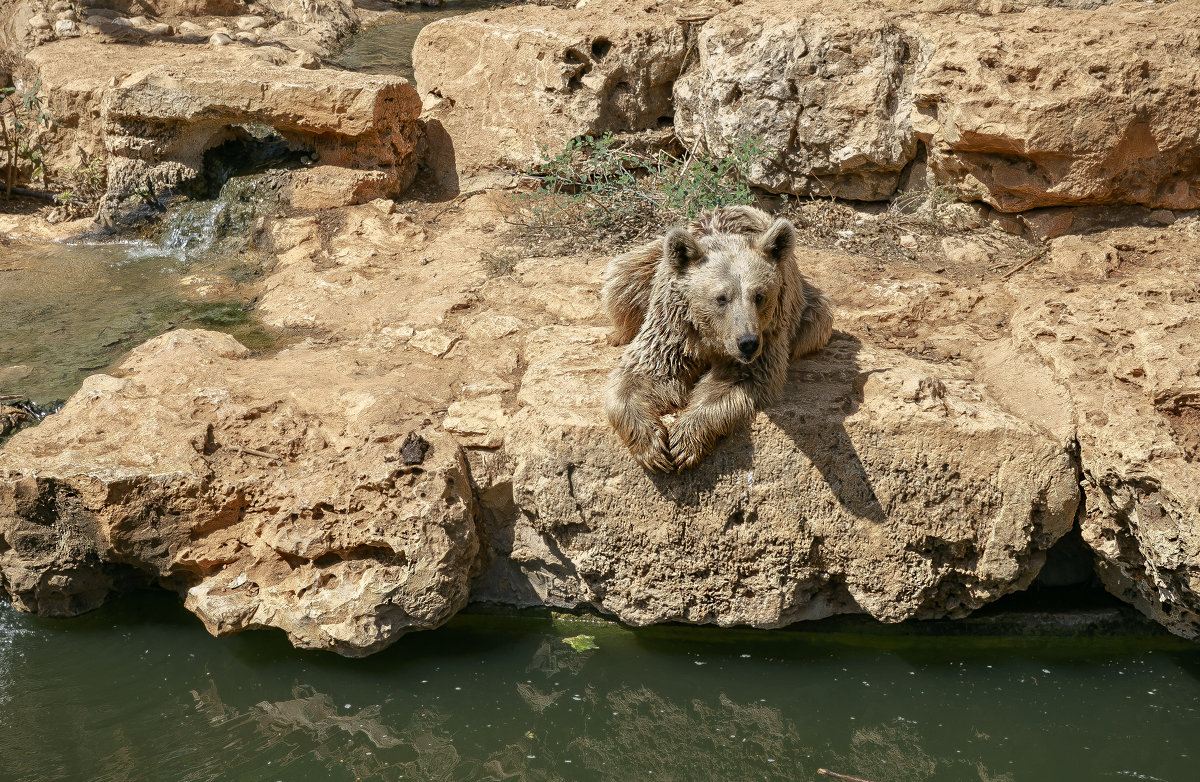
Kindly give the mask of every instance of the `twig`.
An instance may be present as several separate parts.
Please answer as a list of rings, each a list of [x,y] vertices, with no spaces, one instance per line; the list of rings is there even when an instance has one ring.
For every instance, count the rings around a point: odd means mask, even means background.
[[[26,399],[26,395],[18,394],[0,394],[0,402],[18,401]]]
[[[233,449],[240,454],[247,454],[269,459],[282,461],[282,457],[263,451],[245,447],[236,444]]]
[[[842,774],[824,769],[818,769],[817,774],[846,782],[869,782],[871,781],[855,776]]]
[[[1025,268],[1046,254],[1048,248],[1044,248],[1036,253],[1024,262],[1005,273],[1000,278],[1002,281],[1007,279],[1017,272]]]

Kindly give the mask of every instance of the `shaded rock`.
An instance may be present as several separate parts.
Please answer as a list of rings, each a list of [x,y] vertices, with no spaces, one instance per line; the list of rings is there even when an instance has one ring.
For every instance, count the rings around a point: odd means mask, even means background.
[[[1050,546],[1071,528],[1077,503],[1076,466],[1066,442],[1006,413],[966,373],[869,349],[848,336],[838,336],[820,356],[794,365],[783,400],[726,440],[698,469],[683,475],[652,476],[638,469],[608,430],[599,396],[618,351],[606,346],[604,328],[547,327],[526,338],[527,368],[518,397],[524,405],[509,424],[505,450],[511,469],[512,526],[488,533],[501,550],[475,590],[476,597],[495,599],[524,585],[524,600],[566,606],[589,605],[633,625],[671,621],[776,627],[798,620],[862,611],[888,623],[915,617],[959,616],[1033,581]]]
[[[438,626],[466,603],[468,573],[477,551],[469,480],[457,444],[431,429],[419,435],[430,445],[418,469],[397,459],[399,443],[410,428],[390,405],[395,378],[351,387],[336,381],[312,386],[312,357],[285,354],[267,371],[246,359],[247,350],[225,334],[180,331],[164,335],[135,350],[119,369],[123,377],[93,376],[59,414],[11,439],[0,456],[0,579],[18,607],[49,614],[72,614],[95,607],[127,572],[178,588],[212,633],[221,635],[255,627],[280,627],[297,646],[360,656],[387,646],[408,630]]]

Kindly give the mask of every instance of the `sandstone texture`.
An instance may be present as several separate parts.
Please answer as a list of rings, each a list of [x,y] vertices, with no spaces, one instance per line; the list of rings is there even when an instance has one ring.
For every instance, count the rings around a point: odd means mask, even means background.
[[[95,607],[123,582],[156,581],[185,593],[185,604],[217,635],[254,627],[281,627],[296,645],[359,656],[384,648],[410,629],[440,625],[467,602],[468,576],[478,548],[468,474],[459,446],[447,436],[397,414],[396,377],[378,376],[365,385],[354,380],[353,366],[329,367],[347,382],[310,384],[308,356],[275,364],[266,373],[231,336],[180,330],[151,341],[131,354],[114,376],[94,375],[50,425],[17,437],[0,459],[0,579],[18,607],[48,615],[70,615]],[[410,432],[426,446],[404,448]]]
[[[647,13],[635,4],[602,0],[587,14],[549,7],[522,7],[483,12],[437,21],[420,32],[414,50],[415,77],[428,120],[451,137],[453,149],[439,165],[466,176],[495,165],[521,168],[540,157],[543,144],[553,154],[575,136],[598,135],[606,131],[641,131],[671,125],[673,84],[682,66],[685,49],[684,30],[669,13]]]
[[[671,120],[684,148],[717,157],[727,156],[739,138],[758,137],[767,154],[751,171],[751,182],[772,191],[882,201],[911,181],[950,187],[1008,213],[1061,205],[1132,204],[1175,210],[1200,208],[1199,150],[1194,133],[1200,3],[1190,0],[1164,4],[1123,3],[1097,8],[1006,4],[885,3],[764,0],[710,6],[711,18],[691,6],[606,0],[572,11],[545,9],[478,13],[439,22],[423,31],[414,54],[419,90],[428,115],[448,131],[458,172],[471,173],[490,166],[527,167],[539,158],[538,141],[556,153],[572,136],[636,130]]]

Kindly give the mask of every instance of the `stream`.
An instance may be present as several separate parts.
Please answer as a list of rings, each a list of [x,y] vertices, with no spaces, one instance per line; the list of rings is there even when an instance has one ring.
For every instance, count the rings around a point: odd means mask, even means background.
[[[88,375],[107,370],[130,349],[172,328],[202,328],[228,332],[252,349],[268,348],[274,337],[253,320],[239,286],[261,273],[261,262],[247,241],[247,227],[271,191],[269,177],[260,174],[229,178],[215,198],[186,202],[174,208],[151,237],[138,241],[14,244],[0,249],[0,395],[21,395],[37,405],[50,405],[71,395]]]

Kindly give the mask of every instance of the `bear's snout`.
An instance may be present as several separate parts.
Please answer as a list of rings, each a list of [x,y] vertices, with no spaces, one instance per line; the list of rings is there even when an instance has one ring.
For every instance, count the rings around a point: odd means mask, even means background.
[[[737,345],[744,361],[749,362],[755,357],[760,345],[760,339],[758,335],[752,334],[745,334],[738,338]]]

